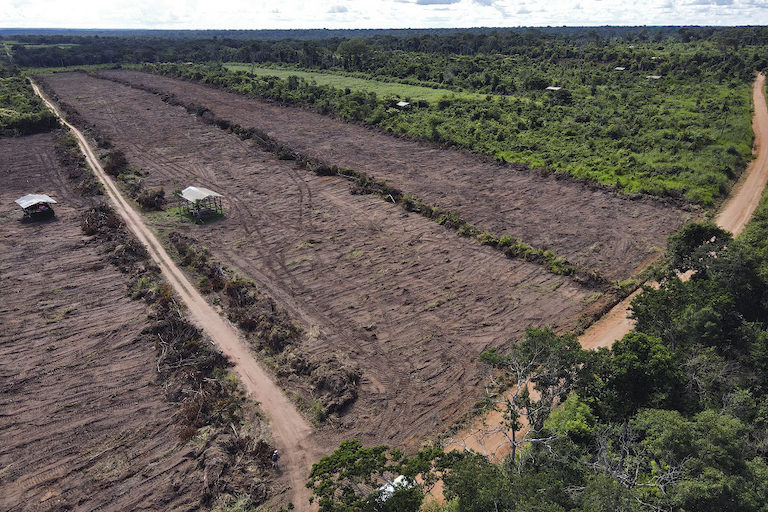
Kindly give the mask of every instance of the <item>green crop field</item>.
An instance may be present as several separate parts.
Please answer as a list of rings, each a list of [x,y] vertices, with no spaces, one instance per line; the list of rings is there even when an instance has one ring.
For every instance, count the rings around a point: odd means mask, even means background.
[[[440,88],[434,88],[400,83],[352,77],[340,74],[298,70],[288,68],[256,66],[253,68],[255,76],[275,76],[285,80],[290,76],[296,76],[308,81],[314,81],[319,85],[326,85],[341,89],[369,92],[375,92],[378,96],[385,97],[389,96],[416,101],[422,100],[429,101],[436,101],[445,97],[452,97],[464,99],[483,99],[487,95],[473,92],[463,92]],[[231,71],[251,71],[251,65],[243,63],[228,63],[224,66]]]

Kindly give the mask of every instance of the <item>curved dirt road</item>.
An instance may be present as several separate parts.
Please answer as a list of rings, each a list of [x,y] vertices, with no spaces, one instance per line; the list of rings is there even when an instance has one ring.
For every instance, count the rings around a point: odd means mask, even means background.
[[[291,487],[290,500],[301,510],[307,510],[310,493],[305,484],[311,466],[320,454],[311,439],[313,431],[311,427],[257,361],[236,329],[216,312],[197,291],[173,261],[151,231],[144,223],[142,218],[125,199],[109,176],[105,173],[82,133],[64,119],[57,107],[44,96],[36,84],[30,80],[35,91],[76,137],[82,151],[97,177],[103,184],[118,213],[126,224],[148,250],[152,258],[161,268],[163,275],[187,307],[189,319],[205,332],[234,365],[235,370],[250,397],[259,402],[269,421],[275,444],[282,454],[281,461],[282,471],[286,473]]]
[[[759,74],[753,84],[753,98],[754,112],[753,119],[754,145],[753,152],[756,156],[733,189],[730,196],[715,219],[717,225],[735,235],[740,234],[752,216],[760,201],[764,189],[768,183],[768,110],[764,93],[765,75]],[[621,338],[633,328],[634,322],[628,317],[631,300],[639,293],[639,289],[617,305],[588,329],[579,339],[585,349],[595,349],[601,347],[610,347],[614,341]]]

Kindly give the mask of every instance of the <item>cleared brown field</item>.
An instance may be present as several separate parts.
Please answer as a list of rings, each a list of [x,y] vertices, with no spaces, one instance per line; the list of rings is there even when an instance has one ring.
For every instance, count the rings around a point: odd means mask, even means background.
[[[105,71],[104,75],[147,86],[173,94],[183,101],[200,104],[210,109],[216,116],[266,132],[273,138],[302,153],[336,165],[365,172],[425,201],[457,212],[467,221],[481,229],[520,238],[535,247],[550,248],[586,270],[596,269],[609,279],[621,280],[635,272],[655,254],[655,248],[664,247],[667,236],[680,226],[688,214],[679,208],[654,198],[638,196],[630,200],[615,193],[551,176],[547,177],[511,166],[501,166],[463,151],[441,149],[431,144],[398,138],[355,124],[342,122],[304,109],[282,106],[215,89],[204,85],[128,70]]]
[[[156,378],[154,346],[136,340],[149,321],[145,305],[126,296],[126,276],[104,260],[102,247],[81,233],[80,216],[90,201],[73,194],[65,173],[56,160],[52,134],[0,140],[0,281],[3,291],[0,306],[0,502],[0,510],[184,510],[197,508],[204,487],[203,470],[189,450],[178,445],[178,428],[174,420],[174,405],[166,401],[162,385]],[[20,222],[21,215],[13,200],[28,192],[46,193],[58,200],[56,221],[28,224]]]
[[[156,221],[160,231],[182,230],[208,246],[215,256],[256,281],[305,331],[298,350],[315,358],[337,353],[362,369],[360,397],[341,418],[325,431],[331,443],[341,437],[357,436],[368,442],[413,443],[455,421],[482,394],[483,372],[476,358],[483,349],[515,341],[528,325],[550,325],[560,329],[572,328],[577,318],[594,300],[593,291],[565,277],[552,275],[538,265],[508,259],[499,252],[459,236],[429,220],[371,196],[352,196],[345,181],[337,177],[318,177],[196,119],[180,107],[169,106],[155,95],[81,74],[58,74],[46,79],[58,95],[125,152],[130,162],[148,172],[147,186],[164,186],[167,191],[197,183],[224,193],[229,212],[225,219],[202,226],[182,224],[167,217]],[[289,389],[296,384],[290,377],[284,382]]]

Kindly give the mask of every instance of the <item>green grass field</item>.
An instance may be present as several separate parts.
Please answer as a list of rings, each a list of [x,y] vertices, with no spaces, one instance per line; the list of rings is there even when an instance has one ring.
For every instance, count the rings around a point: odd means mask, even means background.
[[[26,48],[30,49],[37,48],[52,48],[56,47],[58,48],[67,49],[77,47],[81,44],[73,43],[44,44],[25,43],[21,42],[12,40],[4,40],[3,43],[7,47],[12,51],[12,47],[15,45],[22,45]]]
[[[29,76],[40,75],[44,75],[62,72],[83,71],[93,71],[105,69],[113,69],[117,66],[114,64],[97,64],[93,65],[83,65],[59,67],[31,67],[23,68],[24,73]],[[128,65],[123,65],[127,68],[131,66]]]
[[[391,96],[415,101],[422,100],[433,102],[445,97],[451,97],[475,100],[483,100],[488,95],[469,92],[460,92],[444,89],[417,86],[393,82],[389,82],[351,77],[337,74],[305,71],[275,67],[254,66],[254,73],[258,76],[276,76],[282,79],[286,79],[290,76],[297,76],[306,80],[313,80],[319,85],[326,85],[338,88],[374,92],[381,97]],[[251,71],[251,64],[239,63],[226,63],[225,68],[234,71]]]

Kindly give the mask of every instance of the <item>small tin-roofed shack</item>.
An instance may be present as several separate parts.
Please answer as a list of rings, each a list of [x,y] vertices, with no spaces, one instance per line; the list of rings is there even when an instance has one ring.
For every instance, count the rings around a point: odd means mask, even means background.
[[[46,194],[28,194],[14,201],[23,209],[24,217],[31,220],[39,220],[51,218],[55,215],[54,208],[50,205],[58,203]]]
[[[654,80],[658,80],[662,78],[660,75],[648,75],[644,78]]]
[[[554,91],[558,91],[562,89],[562,87],[556,86],[550,86],[546,87],[546,90]]]
[[[614,68],[615,71],[623,71],[627,68],[619,66]]]
[[[205,221],[205,219],[214,215],[223,215],[224,211],[222,203],[222,195],[207,188],[191,186],[184,189],[181,193],[182,203],[180,207],[180,213],[185,213],[193,217],[199,222]]]
[[[396,105],[397,107],[402,108],[408,107],[410,104],[410,102],[403,101],[399,101]]]

